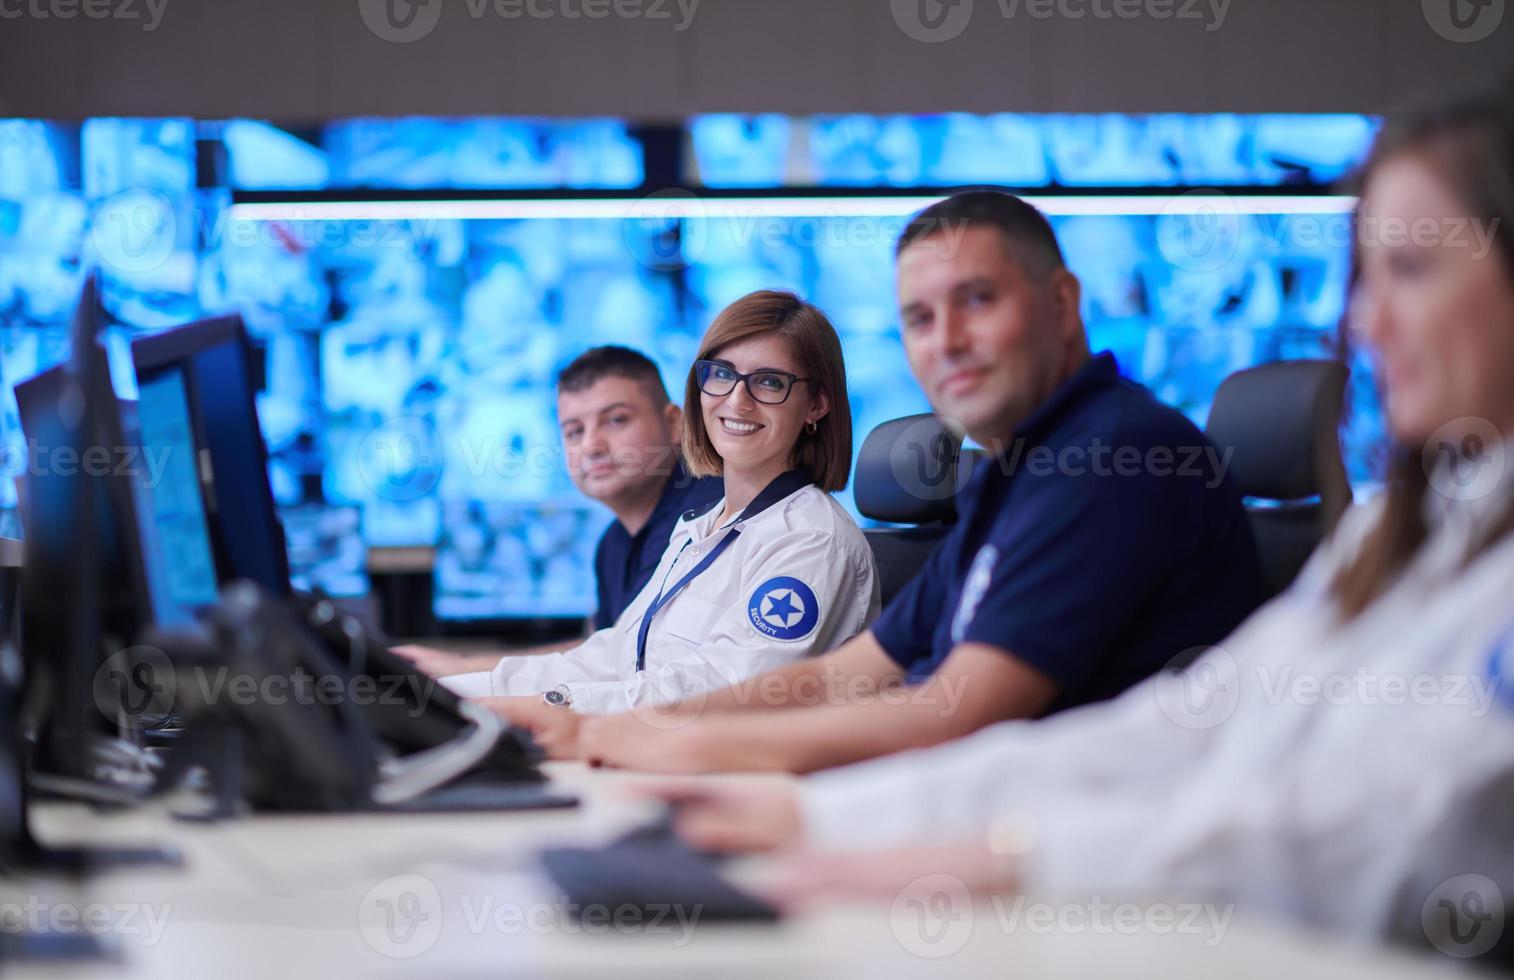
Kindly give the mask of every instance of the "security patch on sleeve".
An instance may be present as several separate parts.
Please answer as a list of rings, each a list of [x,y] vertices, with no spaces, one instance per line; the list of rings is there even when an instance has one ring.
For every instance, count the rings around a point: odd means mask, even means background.
[[[970,626],[989,587],[998,558],[998,549],[992,545],[984,545],[977,553],[966,577],[951,627],[951,637],[954,644],[962,643],[967,630]]]
[[[820,619],[820,605],[813,591],[803,582],[796,578],[780,576],[768,580],[757,587],[749,602],[749,622],[760,634],[773,639],[789,641],[805,638],[816,629]]]

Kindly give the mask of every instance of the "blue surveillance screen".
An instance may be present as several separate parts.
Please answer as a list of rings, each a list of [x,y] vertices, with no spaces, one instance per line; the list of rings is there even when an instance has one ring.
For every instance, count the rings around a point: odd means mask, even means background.
[[[891,245],[904,216],[886,213],[885,197],[963,184],[998,183],[1041,198],[1083,289],[1085,320],[1093,347],[1114,351],[1125,373],[1203,424],[1216,386],[1232,371],[1275,359],[1338,356],[1349,276],[1350,200],[1331,193],[1369,146],[1377,122],[1352,115],[939,115],[925,116],[699,116],[683,124],[683,178],[689,186],[751,192],[770,207],[731,215],[692,209],[668,218],[627,218],[626,205],[656,180],[640,129],[622,120],[348,119],[292,130],[255,120],[91,119],[76,123],[0,118],[0,463],[0,528],[16,504],[12,477],[26,457],[10,387],[67,355],[67,324],[82,265],[98,265],[116,342],[224,312],[242,315],[257,351],[257,407],[296,584],[347,596],[367,591],[367,550],[387,546],[435,548],[435,613],[449,620],[587,614],[594,604],[592,549],[611,514],[578,493],[568,476],[555,420],[555,372],[589,346],[617,342],[646,352],[676,399],[701,333],[722,306],[754,288],[793,288],[831,315],[844,344],[857,445],[876,424],[929,407],[908,369],[899,332]],[[215,593],[180,379],[160,376],[140,392],[142,425],[171,452],[154,511],[173,554],[174,595],[192,603]],[[1370,367],[1356,360],[1342,440],[1353,481],[1379,479],[1386,445]],[[561,213],[468,211],[467,198],[505,188],[533,207],[562,191]],[[349,210],[315,214],[298,200],[341,198]],[[832,198],[784,205],[784,187]]]
[[[148,479],[146,486],[162,561],[161,569],[170,599],[182,609],[193,609],[213,604],[217,599],[218,583],[198,472],[198,458],[182,371],[173,367],[139,383],[139,414],[143,448],[157,473],[157,480]]]

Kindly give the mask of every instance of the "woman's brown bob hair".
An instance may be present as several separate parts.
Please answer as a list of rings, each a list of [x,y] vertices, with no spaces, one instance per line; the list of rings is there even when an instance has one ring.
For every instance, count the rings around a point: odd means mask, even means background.
[[[1419,158],[1438,172],[1476,219],[1495,230],[1496,252],[1507,274],[1514,278],[1514,78],[1499,91],[1443,109],[1392,119],[1381,132],[1357,182],[1359,190],[1386,162],[1410,156]],[[1356,558],[1340,570],[1332,584],[1332,592],[1347,619],[1355,618],[1396,579],[1426,539],[1428,532],[1421,507],[1429,486],[1421,446],[1394,445],[1391,452],[1383,517],[1366,537]],[[1512,505],[1475,547],[1470,559],[1514,531],[1514,509]]]
[[[738,299],[718,315],[701,340],[695,360],[711,359],[731,344],[769,332],[783,337],[800,364],[799,372],[811,381],[800,384],[812,391],[824,391],[829,401],[827,414],[817,421],[816,432],[801,431],[792,459],[792,465],[807,471],[816,486],[830,493],[844,489],[848,482],[852,452],[851,412],[847,392],[844,361],[839,337],[826,314],[789,291],[758,291]],[[723,474],[723,461],[715,450],[705,426],[701,406],[701,392],[692,366],[686,383],[682,445],[686,467],[695,476],[718,476]]]

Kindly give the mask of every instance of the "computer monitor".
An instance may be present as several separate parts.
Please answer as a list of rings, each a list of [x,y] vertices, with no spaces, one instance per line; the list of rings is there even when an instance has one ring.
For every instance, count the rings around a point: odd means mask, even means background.
[[[105,351],[98,342],[101,315],[95,278],[87,278],[71,331],[71,354],[64,364],[16,386],[16,397],[32,458],[21,493],[25,546],[22,612],[24,627],[23,647],[29,707],[35,707],[39,742],[32,768],[55,776],[91,779],[90,749],[97,736],[112,734],[111,725],[94,700],[94,676],[109,651],[127,648],[151,621],[152,611],[136,493],[118,458],[129,449]]]
[[[142,497],[156,538],[155,561],[149,561],[159,585],[155,590],[166,610],[200,612],[217,602],[219,581],[199,473],[197,448],[181,369],[170,367],[140,385],[136,410],[139,436],[144,458],[158,471]]]
[[[249,579],[277,596],[291,593],[286,545],[269,482],[267,451],[258,422],[253,351],[241,317],[229,316],[194,323],[159,334],[136,339],[131,345],[139,387],[144,451],[149,454],[166,452],[180,463],[165,470],[164,483],[173,487],[153,497],[164,547],[170,553],[181,547],[197,551],[204,536],[195,515],[203,513],[219,582]],[[204,593],[204,577],[188,568],[171,582],[172,591],[190,601]],[[198,479],[198,507],[189,486],[190,477]],[[188,447],[193,447],[194,467],[183,465]]]

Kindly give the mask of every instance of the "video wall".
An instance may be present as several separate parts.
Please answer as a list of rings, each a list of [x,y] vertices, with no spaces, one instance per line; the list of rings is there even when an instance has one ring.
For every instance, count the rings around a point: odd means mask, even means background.
[[[97,119],[75,124],[0,119],[0,533],[16,534],[14,481],[28,458],[10,388],[65,356],[67,324],[84,268],[101,268],[119,391],[134,396],[127,346],[132,336],[229,310],[243,314],[260,350],[264,381],[258,404],[297,583],[358,595],[368,546],[436,545],[436,611],[444,620],[587,614],[593,603],[591,553],[609,513],[578,495],[566,474],[553,413],[554,372],[587,346],[626,343],[652,356],[676,396],[701,331],[724,304],[757,287],[793,288],[828,311],[842,334],[858,438],[886,419],[928,409],[904,362],[893,298],[892,241],[906,214],[859,193],[987,182],[1048,191],[1053,222],[1083,286],[1093,346],[1114,350],[1126,372],[1202,423],[1217,383],[1232,370],[1272,359],[1333,354],[1348,272],[1349,216],[1334,198],[1287,197],[1271,208],[1256,188],[1319,194],[1363,156],[1375,124],[1363,116],[979,116],[793,118],[708,116],[684,127],[682,179],[691,187],[764,189],[764,204],[732,211],[673,196],[667,209],[630,207],[650,178],[640,131],[618,120],[348,120],[300,130],[256,121]],[[1357,372],[1346,438],[1351,477],[1367,482],[1379,467],[1383,429],[1366,371]],[[1110,189],[1237,188],[1189,208],[1182,193],[1135,207]],[[771,196],[780,188],[847,188],[851,196],[800,201]],[[472,189],[530,204],[512,209],[441,198]],[[322,210],[307,202],[313,191],[343,198],[343,208]],[[564,191],[556,209],[543,194]]]

